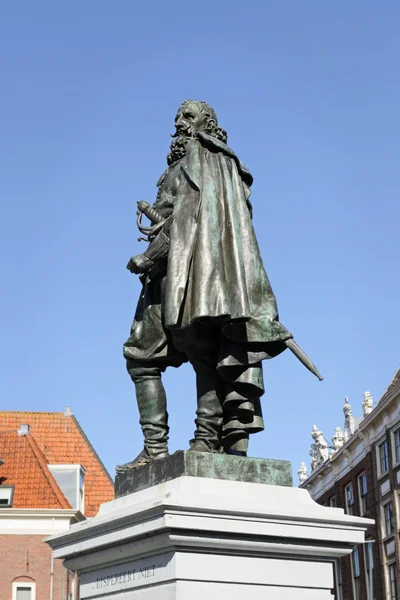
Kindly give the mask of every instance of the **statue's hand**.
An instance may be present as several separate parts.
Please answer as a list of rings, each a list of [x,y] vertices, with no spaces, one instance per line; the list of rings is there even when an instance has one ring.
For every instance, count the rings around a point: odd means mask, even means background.
[[[147,271],[154,265],[153,261],[143,254],[131,257],[126,267],[131,273],[139,274]]]

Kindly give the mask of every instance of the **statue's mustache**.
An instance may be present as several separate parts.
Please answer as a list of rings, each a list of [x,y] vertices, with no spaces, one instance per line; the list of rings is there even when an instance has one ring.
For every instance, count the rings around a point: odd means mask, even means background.
[[[173,138],[180,137],[189,137],[190,135],[190,128],[188,127],[184,128],[177,128],[175,132],[175,133],[169,135]]]

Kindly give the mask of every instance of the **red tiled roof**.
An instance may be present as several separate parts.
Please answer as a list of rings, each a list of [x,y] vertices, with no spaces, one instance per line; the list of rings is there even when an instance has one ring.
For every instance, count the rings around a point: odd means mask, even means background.
[[[113,482],[100,459],[81,428],[77,420],[72,414],[7,411],[0,411],[0,431],[9,431],[16,432],[21,424],[29,424],[31,434],[44,457],[46,464],[81,464],[86,471],[85,480],[85,515],[90,517],[96,515],[101,504],[114,498]],[[0,477],[5,465],[0,467]],[[0,458],[4,459],[0,450]]]
[[[48,468],[45,459],[33,438],[30,434],[19,436],[16,430],[11,432],[0,432],[0,455],[5,462],[0,469],[0,483],[6,485],[15,485],[13,503],[13,508],[72,508],[57,485]]]

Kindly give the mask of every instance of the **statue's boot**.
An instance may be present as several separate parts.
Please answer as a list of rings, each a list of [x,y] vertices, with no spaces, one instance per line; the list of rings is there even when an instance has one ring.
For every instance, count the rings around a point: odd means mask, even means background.
[[[249,441],[249,434],[244,431],[240,431],[236,432],[233,432],[223,440],[223,452],[227,454],[239,456],[247,456]]]
[[[135,367],[127,369],[135,385],[141,426],[144,437],[144,447],[142,451],[135,459],[128,463],[116,467],[117,474],[143,466],[155,460],[168,456],[168,434],[169,432],[165,390],[161,380],[161,373],[159,369],[147,367]]]
[[[221,402],[221,391],[223,384],[216,370],[216,361],[212,353],[202,349],[194,348],[187,353],[191,362],[196,374],[197,400],[197,418],[195,419],[196,429],[194,433],[194,438],[190,442],[190,451],[207,452],[218,452],[220,448],[220,441],[223,418],[223,414]]]

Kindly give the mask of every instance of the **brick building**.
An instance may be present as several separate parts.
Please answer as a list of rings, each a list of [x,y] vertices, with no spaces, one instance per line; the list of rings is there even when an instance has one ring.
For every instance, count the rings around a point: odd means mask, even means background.
[[[43,541],[48,536],[68,529],[73,523],[96,515],[100,504],[113,498],[113,483],[104,466],[69,408],[64,413],[49,413],[0,411],[0,600],[77,600],[77,579],[75,574],[66,570],[60,561],[53,561],[50,549]]]
[[[314,425],[312,435],[314,442],[310,454],[312,458],[312,473],[308,476],[303,462],[299,472],[302,487],[307,488],[314,500],[323,505],[343,508],[346,513],[375,519],[375,524],[368,529],[366,536],[367,543],[354,549],[352,554],[340,560],[336,568],[336,580],[335,599],[341,600],[400,600],[400,546],[399,542],[400,522],[400,368],[380,401],[373,407],[372,398],[368,392],[364,393],[363,418],[352,417],[351,407],[346,398],[344,410],[345,416],[345,434],[337,427],[330,447],[321,433]]]

